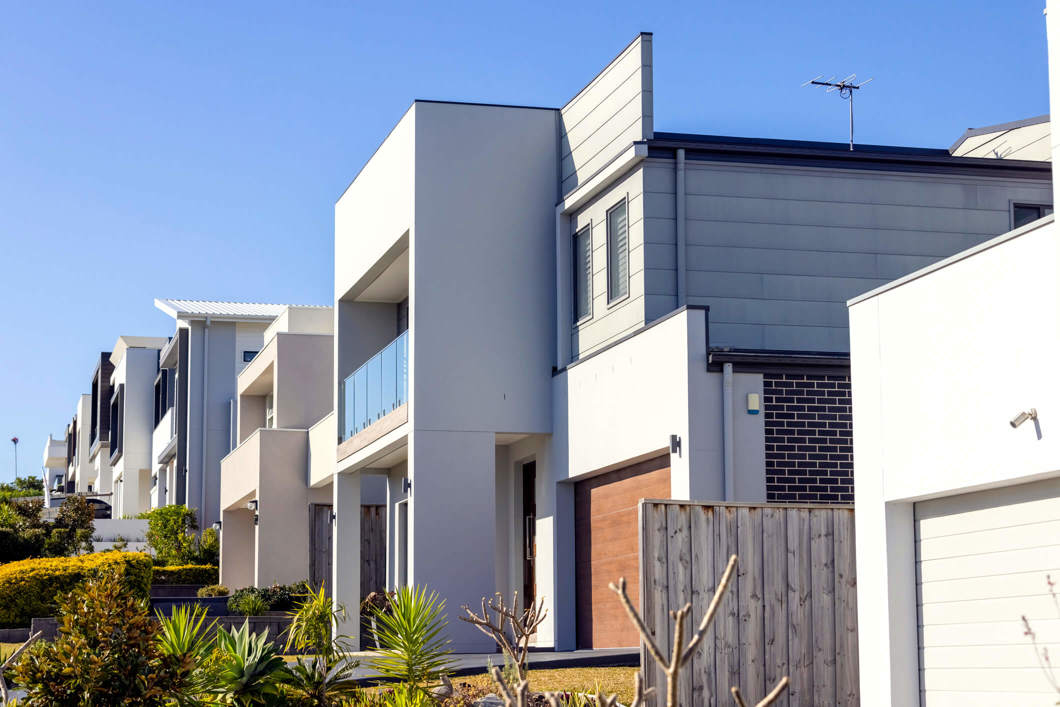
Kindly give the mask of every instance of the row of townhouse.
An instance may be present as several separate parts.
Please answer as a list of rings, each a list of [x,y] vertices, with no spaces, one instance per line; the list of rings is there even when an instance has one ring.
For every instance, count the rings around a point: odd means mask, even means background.
[[[638,573],[637,502],[644,498],[793,503],[854,502],[847,300],[1052,211],[1051,170],[1031,148],[1046,119],[968,132],[949,150],[663,133],[654,130],[652,36],[642,33],[561,109],[416,100],[335,203],[334,307],[324,309],[167,300],[156,303],[177,320],[176,334],[160,343],[135,338],[100,356],[91,395],[82,396],[67,438],[67,489],[115,493],[116,510],[181,502],[200,511],[200,522],[222,530],[221,580],[232,587],[309,579],[326,585],[356,624],[360,599],[369,590],[426,584],[455,608],[496,592],[544,601],[549,612],[535,643],[558,650],[636,645],[637,639],[606,584]],[[146,457],[120,436],[135,400],[151,421]],[[447,629],[457,651],[489,650],[491,642],[459,621]],[[372,530],[366,507],[381,508],[382,531]],[[132,367],[133,350],[150,362]]]
[[[637,638],[606,584],[638,573],[637,501],[646,497],[742,502],[851,503],[853,499],[848,322],[846,300],[1052,211],[1050,165],[1014,155],[959,156],[999,136],[1033,142],[1042,122],[969,132],[951,150],[837,144],[656,132],[651,35],[642,33],[562,108],[415,101],[338,200],[335,209],[335,422],[337,450],[311,448],[310,488],[330,489],[333,502],[333,593],[348,607],[358,606],[359,528],[355,515],[364,482],[382,476],[388,486],[387,583],[429,585],[455,608],[496,591],[544,601],[549,613],[536,638],[538,645],[561,649],[636,645]],[[461,622],[451,623],[450,636],[457,650],[487,650],[489,642]]]

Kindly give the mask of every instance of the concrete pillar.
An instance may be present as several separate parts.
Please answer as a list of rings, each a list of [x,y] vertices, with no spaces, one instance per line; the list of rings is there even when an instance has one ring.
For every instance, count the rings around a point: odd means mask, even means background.
[[[254,575],[255,553],[253,515],[249,510],[243,509],[222,511],[222,527],[220,537],[220,583],[233,590],[254,585]]]
[[[335,523],[333,531],[333,568],[332,591],[334,602],[345,607],[347,619],[344,626],[336,627],[340,633],[347,634],[352,638],[354,650],[359,650],[360,602],[360,566],[361,480],[359,472],[335,474],[333,484],[333,511],[335,515]]]
[[[479,606],[483,597],[495,592],[495,442],[494,433],[414,430],[410,436],[409,466],[411,482],[409,514],[409,584],[427,587],[445,601],[449,621],[448,632],[454,652],[482,652],[495,650],[494,644],[472,626],[458,620],[461,605]]]

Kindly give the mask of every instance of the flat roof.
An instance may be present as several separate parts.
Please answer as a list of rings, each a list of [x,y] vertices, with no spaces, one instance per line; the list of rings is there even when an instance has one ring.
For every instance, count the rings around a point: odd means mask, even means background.
[[[258,320],[262,321],[275,319],[289,307],[307,308],[318,307],[327,309],[328,305],[301,305],[219,301],[157,298],[154,303],[156,307],[174,318],[197,319],[212,317],[223,319],[241,319],[251,321]]]

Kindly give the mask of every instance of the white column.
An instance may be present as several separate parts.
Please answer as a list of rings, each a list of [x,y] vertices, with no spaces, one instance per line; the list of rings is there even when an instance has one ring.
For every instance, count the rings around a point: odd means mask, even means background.
[[[333,510],[335,517],[333,532],[333,568],[332,591],[335,604],[345,606],[347,619],[345,625],[338,628],[339,632],[350,635],[355,650],[359,650],[360,569],[361,478],[358,472],[334,474],[333,486]]]
[[[254,577],[255,551],[253,517],[252,511],[244,509],[222,511],[222,526],[220,536],[220,583],[228,587],[231,591],[253,585]]]
[[[454,652],[481,652],[494,650],[494,644],[472,626],[458,620],[462,605],[480,606],[482,597],[490,597],[495,591],[495,445],[493,432],[415,431],[410,435],[409,469],[411,481],[409,534],[410,584],[427,587],[445,600],[449,634]]]
[[[387,537],[386,541],[387,553],[387,575],[386,585],[389,590],[396,590],[398,586],[399,575],[397,566],[398,552],[398,544],[401,539],[398,526],[399,520],[398,505],[405,497],[404,484],[407,468],[406,464],[402,464],[389,471],[387,478],[388,483],[387,492]]]

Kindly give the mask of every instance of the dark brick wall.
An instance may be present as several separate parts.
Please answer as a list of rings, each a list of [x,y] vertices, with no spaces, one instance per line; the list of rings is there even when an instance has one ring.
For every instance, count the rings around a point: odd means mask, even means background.
[[[853,468],[851,394],[849,375],[781,374],[763,374],[763,407],[765,422],[767,501],[772,502],[813,503],[853,503]]]

